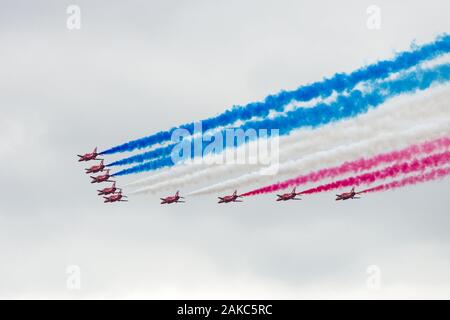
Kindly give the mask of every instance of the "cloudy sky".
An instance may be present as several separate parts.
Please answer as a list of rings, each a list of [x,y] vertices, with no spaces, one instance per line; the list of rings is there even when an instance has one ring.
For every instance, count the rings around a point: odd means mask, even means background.
[[[425,44],[450,28],[450,2],[443,0],[417,1],[239,1],[235,0],[221,1],[48,1],[0,0],[0,247],[0,298],[396,298],[450,298],[449,179],[336,204],[330,194],[315,195],[302,202],[275,204],[272,195],[256,197],[234,206],[218,206],[212,197],[193,198],[181,206],[160,206],[157,196],[137,196],[128,203],[106,206],[97,197],[75,156],[97,146],[102,149],[178,124],[216,114],[230,106],[263,99],[267,94],[294,88],[340,71],[350,71],[408,48],[412,41]],[[77,4],[81,10],[81,30],[68,30],[66,22],[68,5]],[[368,30],[366,8],[375,3],[381,10],[381,30]],[[380,290],[369,290],[367,268],[373,265],[380,271]],[[81,286],[77,290],[69,285],[71,265],[80,272]]]

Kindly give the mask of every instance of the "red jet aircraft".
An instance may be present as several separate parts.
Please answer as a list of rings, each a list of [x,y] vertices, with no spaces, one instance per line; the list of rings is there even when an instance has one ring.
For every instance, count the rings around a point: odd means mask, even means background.
[[[179,192],[178,190],[174,196],[170,196],[163,198],[159,198],[162,200],[161,204],[181,203],[183,203],[186,201],[180,201],[180,199],[184,199],[184,197],[179,196]]]
[[[112,186],[110,187],[105,188],[101,190],[96,190],[99,192],[98,195],[106,195],[115,193],[118,190],[122,191],[122,189],[118,188],[116,188],[116,182],[113,182]]]
[[[100,164],[96,165],[93,166],[87,169],[84,170],[86,170],[86,174],[92,173],[96,173],[101,172],[105,169],[104,160],[101,160]]]
[[[302,194],[300,193],[296,193],[296,188],[294,188],[290,193],[286,193],[281,195],[277,195],[278,198],[275,200],[278,201],[297,200],[301,200],[300,198],[296,198],[296,196]]]
[[[121,202],[125,202],[129,201],[122,198],[127,198],[127,196],[122,195],[121,190],[120,192],[112,194],[111,196],[107,197],[102,197],[105,199],[104,202],[104,203]]]
[[[218,203],[222,203],[237,202],[242,202],[241,200],[237,200],[238,198],[242,198],[242,196],[237,195],[237,191],[235,190],[233,194],[229,196],[219,197],[218,196],[219,200]]]
[[[339,194],[335,195],[337,196],[336,201],[341,200],[356,199],[360,199],[360,197],[356,197],[356,195],[360,194],[360,192],[355,192],[354,187],[353,187],[350,192],[346,193]]]
[[[108,179],[111,177],[111,176],[109,172],[111,170],[107,169],[105,174],[104,175],[94,176],[90,176],[93,180],[92,179],[91,183],[111,182],[116,182]]]
[[[77,156],[81,159],[78,160],[79,162],[84,161],[97,160],[97,156],[99,155],[97,152],[97,146],[92,153],[87,153],[83,155],[79,155]]]

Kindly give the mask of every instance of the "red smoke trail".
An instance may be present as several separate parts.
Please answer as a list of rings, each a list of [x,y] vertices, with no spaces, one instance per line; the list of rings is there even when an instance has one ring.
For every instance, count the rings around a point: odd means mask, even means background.
[[[345,187],[354,186],[358,186],[362,184],[370,184],[378,180],[395,177],[401,174],[406,174],[418,171],[424,171],[428,168],[435,167],[445,164],[450,163],[450,153],[448,150],[447,152],[436,154],[408,162],[405,162],[393,165],[380,170],[366,173],[361,175],[340,180],[303,191],[301,194],[311,194],[328,191]]]
[[[413,185],[419,183],[430,181],[437,179],[442,178],[450,174],[450,167],[442,168],[436,169],[425,174],[407,177],[403,179],[380,185],[374,187],[369,189],[364,190],[358,193],[366,193],[384,191],[402,187],[409,185]]]
[[[310,182],[315,182],[327,178],[335,177],[350,172],[359,172],[367,170],[383,164],[398,161],[410,160],[415,156],[421,154],[429,154],[438,149],[450,147],[450,138],[445,137],[422,143],[424,144],[413,145],[401,150],[391,152],[378,155],[368,159],[362,158],[354,161],[346,162],[339,166],[324,169],[281,182],[253,190],[241,195],[244,196],[251,196],[259,194],[269,193],[288,188],[291,186],[296,186]]]

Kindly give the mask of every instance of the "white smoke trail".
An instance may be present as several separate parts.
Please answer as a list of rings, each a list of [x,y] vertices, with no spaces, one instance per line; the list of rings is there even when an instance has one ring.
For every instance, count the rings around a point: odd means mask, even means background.
[[[123,187],[133,187],[146,186],[159,183],[163,181],[167,181],[174,177],[178,178],[183,175],[188,174],[188,175],[198,170],[209,170],[210,168],[215,166],[207,163],[218,163],[215,159],[219,159],[223,158],[223,155],[208,155],[203,158],[205,163],[201,164],[195,163],[190,159],[173,167],[160,169],[161,171],[153,173],[148,177],[134,181],[124,185]],[[425,61],[416,66],[409,68],[393,74],[385,79],[379,79],[375,81],[365,82],[359,84],[354,88],[364,92],[367,91],[383,81],[387,79],[391,80],[414,69],[420,68],[431,67],[450,61],[450,55],[445,55],[429,61]],[[334,92],[329,97],[323,98],[316,98],[306,102],[297,102],[295,100],[288,104],[284,110],[276,113],[272,113],[266,118],[270,118],[284,113],[288,111],[296,109],[299,107],[312,107],[321,102],[330,102],[335,100],[338,95]],[[211,130],[211,132],[219,131],[229,127],[233,127],[248,122],[246,121],[240,123],[239,121],[229,126],[219,127],[214,130]],[[294,131],[289,137],[293,139],[298,139]],[[240,168],[242,172],[250,168],[241,165]],[[247,121],[252,121],[263,118],[255,117]],[[282,142],[283,145],[289,143],[289,138],[286,142]],[[153,145],[150,150],[156,147]],[[437,89],[432,89],[428,91],[433,91]],[[235,172],[235,170],[230,170],[230,172]],[[346,90],[342,93],[345,94]],[[167,143],[166,141],[163,145]]]
[[[281,166],[287,161],[300,158],[305,155],[317,152],[330,150],[336,145],[340,145],[368,139],[375,136],[380,132],[402,132],[412,125],[416,125],[422,122],[442,118],[450,115],[449,103],[450,97],[447,86],[437,89],[433,89],[431,94],[419,94],[422,98],[418,101],[412,101],[417,95],[406,100],[411,102],[398,105],[397,101],[390,102],[357,118],[346,120],[319,128],[314,130],[306,129],[299,130],[289,136],[280,137],[280,158]],[[255,166],[235,165],[210,166],[193,173],[188,171],[190,166],[183,165],[180,169],[163,172],[164,180],[153,180],[153,185],[134,191],[138,193],[153,192],[180,187],[214,179],[223,179],[225,175],[248,172],[249,168],[255,171]],[[217,190],[225,190],[230,184],[227,182],[212,186],[215,191],[220,185],[224,185]],[[197,190],[202,193],[210,188]],[[261,171],[257,171],[253,174],[261,175]]]
[[[173,177],[178,180],[186,175],[191,175],[199,171],[205,173],[215,169],[224,174],[243,172],[255,169],[255,165],[232,165],[228,164],[225,169],[223,165],[215,165],[215,163],[224,163],[219,161],[224,158],[224,154],[215,155],[209,154],[203,158],[202,163],[195,163],[191,159],[170,168],[165,168],[158,172],[152,174],[148,177],[126,184],[124,187],[133,187],[157,185],[163,188],[166,183],[170,185],[169,189],[173,186],[170,182]],[[302,129],[294,131],[288,136],[284,136],[280,138],[280,149],[290,148],[293,142],[297,142],[299,139],[313,141],[318,135],[320,138],[320,132],[330,130],[334,130],[338,131],[340,127],[344,127],[351,128],[356,126],[348,124],[354,121],[354,118],[342,121],[340,125],[334,124],[325,125],[324,127],[312,130],[308,129]],[[415,95],[425,97],[436,94],[449,89],[445,86],[440,86]],[[253,144],[257,144],[258,140],[247,145],[244,145],[232,150],[226,150],[227,153],[237,153],[241,149]],[[385,106],[381,106],[377,109],[387,108],[392,105],[396,105],[399,98],[393,98],[392,102],[385,103]],[[377,113],[372,111],[370,116],[375,118],[379,114],[378,118],[385,116],[381,112]],[[405,100],[415,104],[414,100],[410,98]],[[365,115],[359,117],[361,122],[365,120]],[[283,157],[283,150],[280,150],[280,156]],[[199,173],[198,178],[202,179],[203,175]],[[402,96],[400,99],[405,99]]]
[[[275,179],[279,180],[284,176],[290,176],[294,174],[300,174],[308,170],[308,172],[339,164],[350,159],[355,159],[363,155],[367,157],[374,156],[380,153],[406,147],[408,145],[424,142],[429,139],[442,137],[450,135],[450,119],[450,118],[433,121],[428,124],[402,132],[390,133],[388,134],[384,133],[375,138],[337,147],[328,151],[323,151],[281,164]],[[214,193],[228,190],[235,189],[254,184],[273,183],[275,176],[263,176],[259,170],[251,173],[191,192],[189,195],[197,195]]]

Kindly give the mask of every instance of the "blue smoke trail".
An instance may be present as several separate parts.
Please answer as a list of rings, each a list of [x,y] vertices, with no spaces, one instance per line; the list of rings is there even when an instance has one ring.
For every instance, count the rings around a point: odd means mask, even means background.
[[[259,121],[249,121],[239,128],[244,130],[253,129],[257,131],[260,129],[279,129],[279,135],[288,135],[292,130],[304,127],[315,128],[329,123],[356,116],[378,106],[391,98],[401,94],[412,93],[418,90],[424,90],[437,83],[443,83],[450,80],[450,64],[445,64],[426,70],[420,70],[408,73],[397,79],[383,82],[377,87],[370,92],[364,93],[359,90],[353,90],[347,95],[339,95],[336,100],[330,103],[319,103],[313,108],[301,108],[288,112],[273,119],[267,119]],[[170,156],[165,156],[158,159],[141,164],[115,173],[114,176],[117,176],[154,170],[175,165]],[[234,143],[235,147],[239,145],[237,139]],[[211,142],[203,142],[204,147]],[[225,136],[225,129],[220,133]],[[193,149],[194,141],[191,145]]]
[[[415,50],[404,52],[398,55],[392,60],[385,60],[359,69],[349,74],[339,73],[328,79],[318,82],[303,86],[293,91],[282,91],[277,94],[268,96],[263,102],[253,102],[243,106],[235,106],[221,114],[202,121],[203,131],[231,124],[238,120],[244,121],[256,117],[264,117],[268,115],[270,111],[283,111],[285,106],[292,101],[307,101],[319,97],[324,98],[329,96],[335,91],[339,93],[344,91],[353,89],[355,85],[361,82],[386,78],[391,74],[414,66],[423,61],[435,58],[443,54],[450,52],[450,35],[444,35],[437,38],[434,42],[421,46],[416,47]],[[186,129],[193,132],[194,122],[192,122],[142,138],[128,142],[101,152],[101,154],[111,154],[144,148],[171,140],[172,133],[177,129]],[[149,159],[150,157],[141,160]]]
[[[154,159],[166,156],[170,156],[173,149],[178,143],[172,143],[168,145],[163,147],[162,147],[143,153],[131,156],[111,163],[106,166],[111,166],[126,165],[134,163],[140,163],[144,162],[148,160],[154,160]],[[203,145],[203,150],[209,142],[204,140]],[[208,136],[204,131],[203,136]],[[371,86],[374,87],[375,84]],[[268,120],[271,121],[273,120]],[[193,140],[196,141],[198,140]]]

